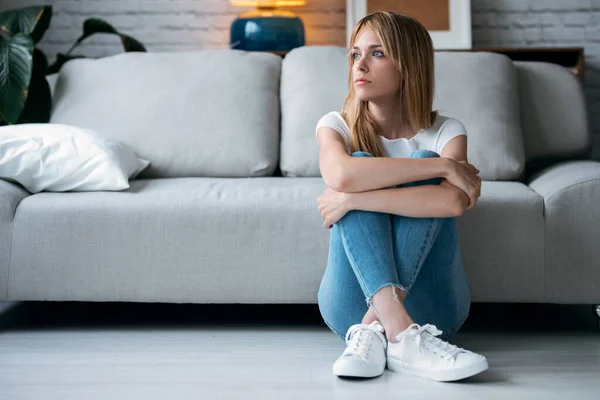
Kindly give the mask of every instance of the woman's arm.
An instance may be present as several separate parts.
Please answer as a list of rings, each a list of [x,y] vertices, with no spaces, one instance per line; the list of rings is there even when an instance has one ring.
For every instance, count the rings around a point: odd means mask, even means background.
[[[467,137],[463,134],[452,139],[442,148],[441,157],[450,158],[462,163],[468,163],[467,154]],[[471,203],[469,196],[462,190],[452,185],[445,181],[441,182],[450,189],[458,192],[461,200],[461,206],[463,211],[474,207],[476,202]],[[477,199],[480,195],[480,191],[477,195]]]
[[[329,127],[324,126],[318,129],[318,135],[320,146],[319,165],[322,177],[329,187],[341,192],[362,192],[390,187],[410,182],[440,177],[446,177],[451,169],[450,160],[438,158],[432,159],[372,157],[353,157],[346,152],[344,141],[336,131]]]
[[[341,174],[338,191],[350,193],[362,192],[386,188],[406,183],[436,178],[446,178],[450,170],[449,160],[442,158],[402,158],[380,157],[353,157],[349,156],[342,159],[340,168]]]
[[[348,208],[377,212],[382,212],[412,217],[450,217],[462,215],[465,210],[472,208],[475,204],[469,204],[469,198],[464,191],[450,184],[447,180],[443,179],[439,185],[430,185],[391,189],[375,190],[359,193],[348,193]],[[442,150],[441,158],[451,158],[459,162],[467,162],[467,137],[462,135],[449,141]],[[436,159],[421,159],[431,161]]]
[[[360,210],[387,213],[417,218],[434,217],[442,218],[460,216],[466,208],[464,198],[461,191],[444,181],[442,185],[430,185],[376,190],[358,193],[348,193],[347,206],[348,210]]]

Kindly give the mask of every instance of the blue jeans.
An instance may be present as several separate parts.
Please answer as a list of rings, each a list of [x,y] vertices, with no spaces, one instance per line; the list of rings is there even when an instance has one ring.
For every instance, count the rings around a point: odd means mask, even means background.
[[[411,318],[418,324],[433,324],[443,331],[441,338],[447,341],[462,326],[469,313],[471,301],[471,289],[463,267],[456,218],[415,218],[385,213],[352,210],[332,226],[330,233],[330,243],[327,266],[318,292],[319,309],[327,326],[342,339],[350,326],[360,322],[368,309],[372,296],[383,287],[392,285],[407,291],[404,305]],[[412,153],[411,158],[423,158],[440,157],[437,153],[425,149]],[[440,184],[441,177],[423,181],[406,183],[397,187]],[[359,157],[372,156],[364,152],[355,152],[351,156]]]

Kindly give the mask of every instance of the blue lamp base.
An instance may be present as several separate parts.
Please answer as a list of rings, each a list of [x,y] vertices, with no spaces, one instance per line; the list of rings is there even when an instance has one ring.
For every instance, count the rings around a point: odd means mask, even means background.
[[[248,17],[240,16],[232,23],[230,33],[230,48],[249,51],[289,51],[297,47],[303,46],[305,42],[304,33],[304,27],[302,21],[297,16],[256,16]]]

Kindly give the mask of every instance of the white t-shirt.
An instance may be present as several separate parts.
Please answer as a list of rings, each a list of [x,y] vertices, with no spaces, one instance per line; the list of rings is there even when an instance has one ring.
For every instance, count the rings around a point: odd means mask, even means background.
[[[391,140],[380,135],[385,156],[399,158],[408,158],[413,151],[424,149],[433,151],[441,155],[444,146],[452,139],[460,135],[466,135],[466,130],[461,122],[453,118],[438,115],[434,124],[430,128],[420,130],[411,139],[401,138]],[[346,145],[346,149],[350,155],[350,129],[339,112],[332,111],[322,117],[317,124],[316,131],[322,126],[326,126],[331,128],[338,132],[343,138]]]

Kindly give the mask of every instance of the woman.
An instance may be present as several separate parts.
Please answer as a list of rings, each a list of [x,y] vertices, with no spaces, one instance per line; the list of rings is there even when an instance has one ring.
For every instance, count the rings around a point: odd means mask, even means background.
[[[432,111],[434,91],[434,57],[432,41],[426,29],[416,19],[390,12],[375,12],[357,22],[350,40],[349,92],[341,112],[329,112],[317,123],[317,137],[320,147],[320,170],[328,187],[317,200],[326,228],[331,228],[328,262],[318,294],[320,313],[331,330],[346,341],[347,347],[332,367],[337,376],[374,377],[382,374],[387,363],[388,368],[439,381],[452,381],[474,375],[489,367],[485,357],[447,343],[468,317],[471,300],[471,290],[462,265],[456,218],[475,205],[480,195],[481,180],[475,167],[468,163],[466,130],[460,122]]]

